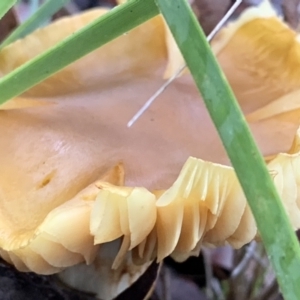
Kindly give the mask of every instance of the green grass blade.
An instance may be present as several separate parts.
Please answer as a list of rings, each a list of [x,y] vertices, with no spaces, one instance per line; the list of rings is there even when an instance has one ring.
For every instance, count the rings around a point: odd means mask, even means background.
[[[255,218],[266,249],[277,276],[281,290],[286,300],[300,300],[300,251],[298,243],[280,199],[249,129],[243,115],[225,78],[217,63],[204,34],[190,8],[185,0],[155,0],[170,28],[203,97],[207,107],[237,174]]]
[[[153,0],[132,0],[113,9],[105,15],[94,21],[44,53],[16,69],[0,79],[0,104],[20,94],[68,65],[99,47],[137,26],[158,14],[159,10]]]
[[[7,11],[18,1],[16,0],[0,0],[0,19],[4,16]]]
[[[58,10],[62,8],[65,4],[69,2],[71,0],[47,0],[31,17],[13,31],[11,35],[10,35],[2,42],[0,46],[0,50],[4,47],[18,39],[23,37],[30,33],[36,29],[55,14]]]

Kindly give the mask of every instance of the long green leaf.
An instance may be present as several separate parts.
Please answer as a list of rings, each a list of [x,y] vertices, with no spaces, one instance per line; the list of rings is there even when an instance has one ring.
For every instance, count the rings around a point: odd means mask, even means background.
[[[155,0],[167,22],[182,53],[200,91],[232,163],[251,208],[268,254],[277,276],[281,289],[286,300],[300,300],[300,251],[297,240],[277,192],[267,170],[263,159],[255,143],[239,106],[219,66],[193,13],[185,0]]]
[[[132,0],[113,9],[105,15],[94,21],[44,53],[16,69],[0,79],[0,104],[20,94],[68,65],[99,47],[137,26],[158,14],[159,10],[153,0]]]
[[[67,3],[71,0],[48,0],[42,5],[40,7],[31,17],[22,24],[15,29],[1,44],[0,46],[0,50],[4,47],[18,39],[23,37],[30,33],[36,29],[47,20],[60,9]]]
[[[18,1],[16,0],[0,0],[0,19],[4,16],[7,11]]]

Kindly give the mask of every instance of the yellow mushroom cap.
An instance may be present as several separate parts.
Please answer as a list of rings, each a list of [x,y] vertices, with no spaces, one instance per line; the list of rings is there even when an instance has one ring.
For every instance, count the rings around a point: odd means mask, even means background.
[[[166,28],[162,17],[158,16],[76,62],[5,105],[0,109],[0,127],[3,133],[0,137],[0,255],[22,271],[32,271],[43,274],[51,274],[79,263],[101,263],[101,244],[122,240],[121,246],[109,260],[113,267],[119,270],[129,254],[128,263],[146,264],[157,257],[159,261],[169,254],[180,260],[193,253],[197,253],[202,243],[218,245],[228,243],[238,248],[256,236],[256,226],[232,168],[190,75],[186,74],[177,79],[172,85],[132,128],[126,128],[127,122],[164,81],[163,77],[183,63]],[[107,11],[94,10],[83,14],[58,21],[3,49],[0,53],[0,72],[3,76]],[[299,111],[293,107],[284,114],[272,114],[263,120],[249,119],[250,126],[264,155],[276,154],[288,150],[299,122]],[[270,171],[275,173],[274,180],[280,191],[295,228],[299,227],[297,174],[298,154],[280,155],[270,162]],[[243,109],[247,111],[247,104],[254,102],[253,109],[262,109],[286,95],[265,91],[259,99],[259,93],[247,98],[241,93],[241,86],[252,90],[256,77],[246,85],[249,74],[237,82],[233,75],[240,66],[230,62],[232,44],[240,44],[240,31],[238,27],[218,53],[218,58],[231,82]],[[251,36],[241,34],[254,49],[260,49]],[[250,21],[243,23],[252,33],[257,24]],[[272,46],[280,52],[282,45],[275,40]],[[275,17],[270,21],[286,28],[280,20]],[[145,266],[135,269],[139,274],[145,270]],[[292,195],[285,189],[290,186],[293,190]],[[63,279],[74,283],[68,275]],[[289,84],[281,89],[290,91]],[[260,83],[264,88],[264,81],[260,78]]]
[[[93,238],[89,231],[89,215],[92,201],[96,198],[98,189],[96,182],[123,159],[121,153],[126,150],[119,141],[118,126],[111,130],[105,123],[108,118],[114,123],[111,109],[109,99],[113,86],[119,83],[125,85],[138,75],[146,78],[154,73],[163,74],[163,68],[157,71],[157,66],[166,60],[166,47],[163,33],[156,35],[160,30],[165,31],[161,18],[156,18],[70,66],[63,71],[43,82],[20,97],[14,99],[3,106],[0,112],[0,125],[5,133],[0,139],[1,150],[0,201],[0,244],[2,256],[22,271],[32,271],[43,274],[50,274],[83,261],[90,263],[94,258],[98,247],[93,245]],[[106,12],[105,10],[94,10],[78,16],[63,19],[3,49],[0,54],[0,73],[5,74]],[[102,131],[110,141],[110,145],[101,139]],[[136,39],[140,43],[138,50],[132,42]],[[102,89],[106,91],[102,98],[97,96]],[[148,63],[143,61],[144,55],[149,58]],[[111,87],[110,78],[116,78]],[[130,152],[130,140],[126,147]],[[127,157],[134,157],[134,153],[129,153]],[[157,62],[156,68],[153,67],[153,60]],[[113,130],[118,134],[113,137]],[[82,72],[83,65],[87,71]],[[117,94],[123,93],[123,88]],[[110,153],[115,148],[115,154]],[[111,178],[109,182],[116,183]],[[99,111],[103,117],[98,116]]]
[[[238,20],[232,22],[218,33],[212,43],[212,47],[215,54],[216,54],[224,72],[232,87],[236,96],[239,100],[245,113],[249,114],[281,97],[286,95],[300,88],[300,47],[299,38],[296,32],[294,31],[277,16],[269,1],[263,0],[260,6],[250,8],[245,11]]]

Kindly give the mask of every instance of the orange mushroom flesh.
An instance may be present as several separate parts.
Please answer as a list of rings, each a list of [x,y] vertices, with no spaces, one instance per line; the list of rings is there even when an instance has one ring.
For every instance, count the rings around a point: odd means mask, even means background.
[[[182,62],[161,17],[158,16],[85,57],[3,106],[0,112],[0,125],[3,133],[0,138],[0,255],[22,271],[50,274],[69,268],[60,275],[67,282],[84,290],[90,290],[89,284],[73,274],[80,274],[83,268],[90,277],[98,274],[98,279],[106,275],[110,264],[119,271],[132,264],[139,265],[126,285],[119,276],[114,284],[114,291],[107,291],[108,282],[95,291],[99,297],[110,298],[129,285],[143,272],[151,260],[171,255],[180,260],[198,252],[203,242],[216,245],[228,243],[238,248],[256,236],[256,227],[251,213],[226,155],[190,75],[186,74],[177,79],[131,129],[126,128],[127,122],[162,83],[165,71],[170,72]],[[264,89],[264,81],[245,69],[237,79],[233,74],[240,67],[229,62],[233,52],[237,63],[244,56],[235,45],[246,39],[259,54],[260,43],[251,43],[252,36],[251,23],[256,29],[259,22],[254,13],[228,38],[225,31],[220,33],[217,53],[244,111],[249,114],[275,102],[287,92],[296,93],[297,75],[291,88],[288,84],[290,72],[286,66],[286,77],[281,78],[283,92],[275,93]],[[95,10],[77,16],[60,20],[7,47],[0,52],[0,74],[5,74],[56,43],[105,12],[104,10]],[[249,120],[252,131],[264,155],[275,154],[289,150],[298,125],[298,106],[293,104],[285,114],[271,113],[268,117]],[[297,175],[298,153],[278,156],[268,164],[295,228],[299,228]],[[267,44],[265,49],[271,53],[282,50],[281,43],[272,42],[269,49],[268,39],[263,39]],[[286,26],[272,15],[271,19],[279,33]],[[112,254],[109,258],[102,253],[107,253],[103,244],[107,242]],[[257,85],[260,80],[263,93],[260,101]],[[241,93],[247,90],[256,92],[252,98]],[[249,60],[262,61],[261,57],[249,55]],[[93,268],[96,261],[105,271]],[[298,47],[298,42],[294,36],[292,47]],[[92,264],[91,268],[82,267],[85,263]],[[286,192],[292,185],[293,193]],[[295,141],[293,149],[300,147]],[[263,25],[269,19],[262,19]],[[119,250],[120,238],[123,244]]]

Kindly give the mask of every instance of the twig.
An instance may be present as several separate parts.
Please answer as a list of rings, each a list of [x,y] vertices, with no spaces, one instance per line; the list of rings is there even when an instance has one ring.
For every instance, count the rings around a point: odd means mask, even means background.
[[[170,270],[167,269],[169,268],[163,267],[162,270],[161,274],[162,282],[162,300],[171,300],[170,297]]]
[[[223,300],[226,298],[225,297],[219,283],[217,279],[213,277],[212,263],[211,260],[211,253],[209,249],[203,248],[202,252],[204,261],[205,274],[206,278],[206,295],[209,300],[213,300],[214,299],[214,295],[216,295],[218,300]]]
[[[205,273],[206,281],[206,295],[209,300],[213,300],[214,297],[212,284],[213,278],[213,274],[211,260],[211,256],[208,249],[203,248],[202,252],[203,256]]]
[[[238,277],[247,267],[251,259],[253,258],[257,245],[255,241],[253,241],[247,248],[246,252],[243,258],[237,266],[236,266],[231,275],[231,278],[234,279]]]
[[[213,291],[216,296],[216,299],[221,300],[225,300],[225,296],[224,294],[221,286],[219,280],[217,280],[217,279],[213,277],[212,279],[211,286]]]
[[[278,285],[275,277],[272,282],[266,287],[265,288],[255,299],[256,300],[264,300],[269,299],[273,296],[277,296],[279,293]]]

